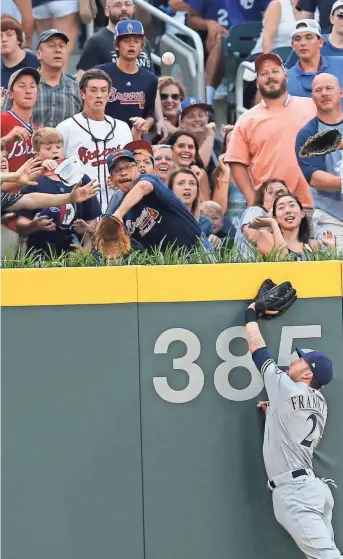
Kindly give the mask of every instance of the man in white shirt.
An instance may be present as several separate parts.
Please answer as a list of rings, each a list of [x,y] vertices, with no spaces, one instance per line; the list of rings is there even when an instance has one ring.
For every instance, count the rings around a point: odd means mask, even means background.
[[[83,111],[60,123],[57,128],[64,138],[65,152],[65,157],[77,156],[86,167],[86,174],[98,180],[101,186],[99,198],[103,213],[106,209],[113,193],[107,186],[108,173],[107,168],[107,158],[110,153],[124,146],[133,139],[129,126],[124,122],[105,115],[105,109],[112,86],[111,78],[101,70],[93,69],[84,73],[80,81],[80,94],[84,104]]]

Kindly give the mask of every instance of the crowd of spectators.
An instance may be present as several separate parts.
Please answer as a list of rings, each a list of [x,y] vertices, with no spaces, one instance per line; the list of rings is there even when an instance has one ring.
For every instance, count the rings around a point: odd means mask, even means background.
[[[202,99],[188,95],[183,84],[172,76],[159,76],[152,62],[152,49],[132,0],[106,0],[103,11],[109,22],[85,41],[74,75],[69,74],[69,58],[77,40],[80,4],[77,0],[57,2],[33,0],[21,8],[22,22],[6,12],[1,15],[1,182],[2,195],[1,258],[12,256],[19,250],[35,252],[43,259],[49,254],[75,251],[92,252],[95,228],[102,214],[113,214],[125,224],[135,250],[174,247],[201,247],[212,255],[233,249],[247,260],[276,253],[280,259],[306,260],[316,251],[343,252],[343,150],[324,156],[303,159],[298,153],[306,140],[318,132],[334,128],[343,133],[343,0],[251,0],[247,2],[236,0],[169,0],[169,12],[187,14],[187,24],[201,34],[206,54],[206,97]],[[223,38],[229,37],[232,25],[260,20],[262,31],[249,58],[254,65],[256,90],[250,106],[235,123],[215,125],[215,98],[225,86],[222,47]],[[272,50],[288,46],[290,54],[283,59]]]

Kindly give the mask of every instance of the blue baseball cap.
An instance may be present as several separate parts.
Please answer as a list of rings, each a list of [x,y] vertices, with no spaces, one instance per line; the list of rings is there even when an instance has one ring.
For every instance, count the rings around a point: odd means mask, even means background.
[[[67,35],[57,29],[49,29],[42,32],[39,37],[38,42],[36,49],[37,50],[38,50],[41,43],[48,41],[51,37],[57,36],[59,37],[67,43],[69,42],[69,39]]]
[[[107,160],[107,166],[110,173],[112,169],[117,162],[117,161],[121,159],[125,159],[130,160],[135,162],[135,158],[132,152],[128,150],[124,149],[118,149],[108,155]]]
[[[332,380],[333,376],[333,369],[332,362],[325,354],[318,351],[313,351],[305,353],[304,351],[297,347],[296,348],[299,357],[304,359],[309,366],[313,374],[315,381],[315,388],[319,389],[323,386],[328,384]]]
[[[197,107],[204,109],[206,111],[213,111],[213,107],[210,105],[204,102],[199,98],[193,97],[187,97],[181,104],[180,109],[180,113],[181,117],[184,114],[187,109]]]
[[[144,37],[144,29],[142,23],[139,21],[126,19],[128,20],[122,20],[117,23],[115,28],[114,35],[116,41],[117,38],[131,35],[136,35]]]

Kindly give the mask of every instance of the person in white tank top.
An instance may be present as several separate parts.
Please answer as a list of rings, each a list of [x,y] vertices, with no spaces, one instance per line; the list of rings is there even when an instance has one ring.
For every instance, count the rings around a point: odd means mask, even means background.
[[[262,53],[266,53],[270,52],[276,48],[283,47],[291,47],[291,36],[296,22],[295,11],[296,0],[272,0],[265,11],[263,22],[263,28],[260,36],[254,48],[251,53],[251,55],[256,55]]]

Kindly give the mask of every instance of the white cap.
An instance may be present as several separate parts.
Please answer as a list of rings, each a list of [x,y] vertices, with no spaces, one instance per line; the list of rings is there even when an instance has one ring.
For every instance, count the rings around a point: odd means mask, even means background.
[[[331,16],[335,10],[340,7],[342,7],[343,9],[343,0],[337,0],[333,5],[331,11]]]
[[[304,32],[310,32],[315,34],[321,38],[322,38],[321,32],[321,28],[318,22],[317,22],[313,19],[302,19],[297,21],[292,33],[292,39],[296,34]]]
[[[83,164],[76,156],[71,156],[63,161],[56,167],[55,172],[60,178],[62,182],[69,186],[73,186],[79,182],[83,177],[85,173],[85,169]]]

